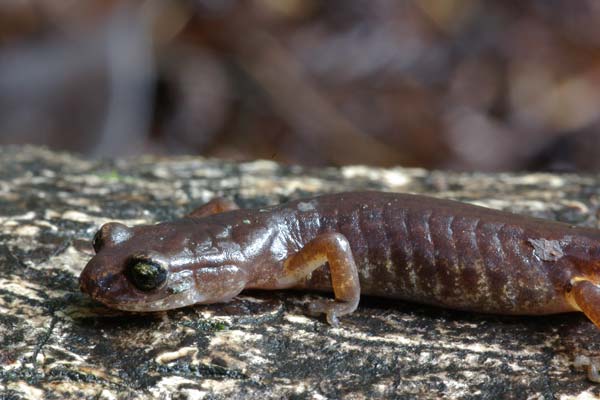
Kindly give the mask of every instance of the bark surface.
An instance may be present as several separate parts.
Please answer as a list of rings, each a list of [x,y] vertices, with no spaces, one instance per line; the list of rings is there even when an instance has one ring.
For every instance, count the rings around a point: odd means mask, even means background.
[[[284,166],[264,161],[236,163],[198,158],[141,158],[126,160],[85,161],[74,156],[33,147],[0,147],[0,398],[21,399],[109,399],[146,398],[150,399],[335,398],[558,398],[564,396],[600,395],[600,386],[587,381],[584,373],[573,368],[574,355],[600,356],[600,331],[580,313],[538,317],[507,317],[459,312],[397,301],[363,297],[357,311],[342,319],[340,328],[332,328],[322,320],[304,316],[308,300],[322,295],[287,291],[246,293],[228,304],[197,306],[163,313],[134,314],[107,309],[79,293],[77,277],[92,254],[91,238],[101,224],[112,220],[131,225],[177,218],[219,194],[233,199],[243,207],[256,207],[320,193],[367,189],[420,193],[465,201],[496,208],[593,227],[599,226],[600,184],[596,176],[537,174],[485,174],[430,172],[418,169],[353,167],[313,169]]]

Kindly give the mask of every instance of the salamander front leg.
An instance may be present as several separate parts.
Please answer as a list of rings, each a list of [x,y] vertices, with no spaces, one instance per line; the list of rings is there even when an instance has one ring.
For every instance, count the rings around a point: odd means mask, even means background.
[[[185,216],[188,217],[199,218],[223,212],[235,210],[240,208],[233,201],[222,197],[218,197],[211,200],[207,203],[195,209]]]
[[[586,279],[576,279],[572,284],[572,288],[568,294],[580,309],[596,326],[600,327],[600,287]],[[588,380],[595,382],[600,383],[600,375],[598,372],[600,369],[600,363],[598,359],[580,355],[576,357],[574,364],[577,368],[583,367],[587,370]]]
[[[344,235],[337,233],[327,233],[318,236],[304,246],[301,250],[285,261],[284,266],[284,276],[279,280],[279,284],[293,284],[301,281],[317,268],[327,262],[329,266],[335,301],[327,300],[314,302],[309,305],[309,313],[314,314],[326,314],[328,323],[334,326],[339,325],[338,317],[351,313],[357,308],[360,297],[360,286],[357,269],[349,243]]]

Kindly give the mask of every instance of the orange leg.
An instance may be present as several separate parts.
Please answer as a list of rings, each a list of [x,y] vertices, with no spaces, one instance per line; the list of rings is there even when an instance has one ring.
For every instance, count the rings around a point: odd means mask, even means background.
[[[314,314],[326,314],[328,323],[334,326],[339,325],[338,317],[351,313],[357,308],[360,297],[360,286],[357,269],[350,246],[344,235],[337,233],[326,233],[318,236],[304,246],[301,250],[285,261],[284,266],[283,277],[278,279],[278,283],[284,285],[292,285],[299,282],[327,261],[329,265],[335,301],[327,300],[314,302],[309,305],[309,313]]]
[[[573,279],[572,288],[569,294],[578,307],[596,326],[600,328],[600,287],[586,279],[576,279]]]
[[[186,215],[188,217],[199,218],[207,216],[214,214],[235,210],[239,208],[234,202],[225,198],[219,197],[211,200],[207,203],[197,208]]]
[[[578,307],[596,326],[600,328],[600,287],[586,279],[581,278],[574,280],[572,288],[569,294],[568,294]],[[600,383],[600,376],[599,372],[600,367],[600,363],[598,359],[580,355],[575,358],[574,366],[578,368],[581,367],[587,369],[588,379],[591,381]]]

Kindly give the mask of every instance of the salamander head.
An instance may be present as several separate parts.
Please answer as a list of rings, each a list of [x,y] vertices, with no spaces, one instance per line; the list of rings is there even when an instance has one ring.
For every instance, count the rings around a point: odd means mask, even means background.
[[[96,254],[88,263],[81,274],[79,282],[81,290],[109,307],[132,311],[154,311],[172,309],[198,303],[208,303],[221,301],[235,296],[242,289],[223,279],[223,275],[232,275],[242,282],[242,288],[245,281],[239,268],[227,263],[226,256],[232,253],[212,247],[211,235],[191,241],[180,224],[170,223],[142,226],[131,228],[119,223],[107,223],[94,235],[93,246]]]

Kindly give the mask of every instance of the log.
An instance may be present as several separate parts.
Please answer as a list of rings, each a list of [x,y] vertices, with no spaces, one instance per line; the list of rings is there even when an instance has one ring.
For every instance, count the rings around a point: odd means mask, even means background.
[[[376,398],[451,398],[455,399],[550,398],[600,396],[600,388],[573,366],[574,355],[600,356],[600,331],[580,313],[532,317],[513,317],[475,314],[375,298],[363,298],[356,313],[343,318],[340,328],[329,327],[322,319],[305,316],[304,309],[309,299],[323,295],[290,291],[246,292],[228,304],[202,305],[162,313],[134,314],[108,309],[78,292],[78,275],[92,254],[91,238],[100,225],[111,220],[133,225],[177,218],[219,194],[235,200],[241,207],[256,207],[325,192],[368,189],[420,193],[589,226],[598,227],[599,182],[596,176],[547,174],[543,173],[497,174],[443,172],[400,168],[383,169],[355,166],[336,168],[304,168],[263,161],[240,163],[195,157],[117,159],[89,161],[72,155],[35,147],[0,147],[0,398],[120,399],[135,398],[159,399]]]

